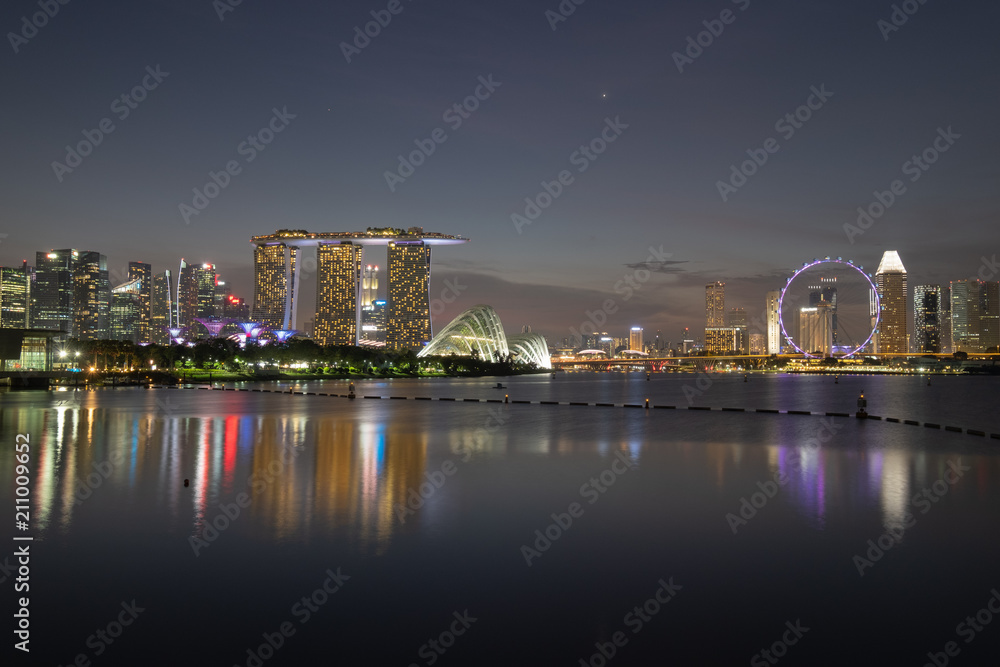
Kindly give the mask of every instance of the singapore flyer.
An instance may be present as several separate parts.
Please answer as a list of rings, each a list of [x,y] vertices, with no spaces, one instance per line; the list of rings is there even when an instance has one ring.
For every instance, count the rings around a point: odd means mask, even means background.
[[[881,305],[873,277],[851,260],[828,257],[807,262],[790,277],[781,293],[779,301],[779,321],[787,352],[796,352],[810,358],[851,357],[855,355],[873,352],[873,341],[879,326]]]

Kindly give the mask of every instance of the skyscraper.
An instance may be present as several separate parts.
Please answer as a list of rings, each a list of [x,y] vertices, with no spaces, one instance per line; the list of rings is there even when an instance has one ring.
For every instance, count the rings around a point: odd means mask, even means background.
[[[29,328],[30,295],[31,285],[29,268],[25,259],[21,267],[0,267],[0,328]]]
[[[36,252],[35,285],[31,292],[30,323],[31,328],[58,330],[71,334],[73,327],[74,285],[73,280],[74,262],[79,252],[71,249]]]
[[[819,284],[810,286],[809,301],[809,306],[817,306],[822,303],[826,303],[831,306],[832,320],[832,338],[834,346],[838,345],[837,316],[837,277],[831,278],[820,278]]]
[[[412,242],[396,242],[388,243],[388,295],[386,335],[387,348],[394,350],[419,349],[432,339],[429,296],[431,257],[431,247],[420,241]]]
[[[980,293],[981,282],[975,279],[953,281],[950,283],[951,301],[951,326],[953,351],[974,352],[980,351],[979,335],[980,331]]]
[[[833,311],[832,304],[824,301],[815,306],[805,307],[800,308],[798,346],[805,353],[823,357],[831,356],[833,351],[833,328],[832,321]]]
[[[111,290],[106,256],[95,251],[82,251],[76,254],[73,266],[73,325],[72,336],[80,340],[97,340],[108,339],[110,332],[110,310]]]
[[[885,251],[876,274],[876,283],[881,303],[881,321],[879,327],[877,353],[909,353],[908,324],[908,309],[907,274],[897,251]]]
[[[987,352],[995,352],[1000,351],[1000,315],[1000,283],[987,281],[981,284],[980,293],[980,327],[979,344],[982,351]]]
[[[138,318],[136,322],[135,342],[140,343],[151,343],[151,304],[152,282],[152,270],[150,265],[142,262],[128,262],[128,281],[140,280],[138,299]]]
[[[706,328],[722,328],[726,326],[725,315],[725,283],[721,282],[717,282],[706,285]]]
[[[292,329],[295,325],[294,311],[295,307],[295,279],[298,275],[295,269],[298,251],[298,247],[290,247],[284,243],[256,244],[254,253],[255,273],[255,284],[254,303],[251,313],[252,319],[274,329]]]
[[[367,265],[364,269],[362,279],[362,286],[360,307],[363,309],[371,306],[374,301],[378,300],[379,274],[379,267],[376,265]]]
[[[942,349],[942,291],[940,285],[919,285],[914,287],[914,351],[918,353],[940,353]]]
[[[767,292],[766,301],[767,339],[766,346],[767,354],[772,355],[781,353],[781,341],[780,312],[779,307],[781,292],[775,290]]]
[[[178,326],[187,327],[192,326],[198,318],[209,319],[216,319],[216,307],[215,303],[217,276],[214,264],[189,265],[182,258],[178,275],[177,300],[177,313],[176,320]]]
[[[732,308],[726,312],[726,326],[736,330],[736,348],[733,350],[741,354],[749,354],[750,343],[746,312],[744,308]]]
[[[345,243],[341,244],[322,244],[317,247],[317,264],[318,270],[316,315],[314,337],[317,342],[323,345],[356,345],[358,340],[359,316],[358,304],[361,297],[363,248],[359,245]]]
[[[150,336],[151,342],[162,345],[170,343],[168,330],[174,326],[174,319],[175,309],[172,288],[172,277],[170,269],[153,277],[150,302]]]
[[[629,350],[639,351],[643,351],[643,331],[642,327],[632,327],[630,331],[629,346]]]
[[[130,341],[136,344],[140,342],[140,326],[142,311],[142,276],[112,288],[111,293],[110,328],[110,336],[111,340]]]

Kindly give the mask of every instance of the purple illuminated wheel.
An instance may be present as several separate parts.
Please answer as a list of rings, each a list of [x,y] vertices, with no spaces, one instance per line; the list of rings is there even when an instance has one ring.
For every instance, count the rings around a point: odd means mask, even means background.
[[[863,268],[849,260],[828,257],[807,262],[790,277],[781,292],[778,307],[781,332],[788,343],[799,353],[808,358],[819,358],[815,349],[807,351],[801,346],[809,345],[809,341],[801,341],[789,334],[789,324],[793,322],[802,330],[800,317],[818,317],[814,308],[829,308],[832,325],[830,356],[851,357],[866,349],[877,332],[881,314],[881,304],[872,276],[864,272]],[[795,315],[794,319],[787,319],[786,307]]]

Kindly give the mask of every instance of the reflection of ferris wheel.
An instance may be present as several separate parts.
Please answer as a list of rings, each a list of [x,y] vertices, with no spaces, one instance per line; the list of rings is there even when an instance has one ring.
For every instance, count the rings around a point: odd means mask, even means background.
[[[881,305],[879,295],[871,276],[863,271],[863,267],[854,264],[853,261],[827,257],[807,262],[790,277],[781,292],[778,307],[779,321],[782,333],[787,341],[798,352],[808,358],[817,358],[816,349],[807,351],[802,349],[801,344],[809,346],[808,342],[802,341],[796,342],[796,338],[788,334],[783,307],[786,296],[798,277],[802,274],[820,265],[839,265],[850,273],[856,272],[863,278],[866,286],[870,288],[871,302],[870,306],[871,326],[864,341],[859,344],[856,338],[850,346],[842,346],[837,352],[836,356],[843,356],[850,357],[865,349],[875,336],[881,316]],[[828,352],[833,357],[834,350],[831,346]]]

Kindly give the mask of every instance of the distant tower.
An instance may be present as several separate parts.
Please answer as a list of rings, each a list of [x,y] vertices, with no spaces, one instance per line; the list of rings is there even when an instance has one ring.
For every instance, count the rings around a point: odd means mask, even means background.
[[[918,353],[942,353],[942,291],[940,285],[919,285],[914,287],[914,351]]]
[[[379,267],[376,265],[367,265],[364,269],[362,279],[362,287],[360,307],[364,309],[372,307],[373,302],[378,300],[379,274]]]
[[[879,326],[878,353],[908,353],[908,308],[907,273],[900,259],[898,251],[885,251],[876,274],[876,283],[881,303],[881,322]]]
[[[632,327],[630,331],[629,346],[629,350],[639,351],[643,351],[643,328],[639,327]]]
[[[816,306],[804,307],[800,308],[799,329],[799,347],[803,352],[823,357],[831,356],[833,346],[832,305],[824,302]]]
[[[776,290],[767,292],[766,300],[767,337],[766,346],[767,355],[781,354],[781,341],[780,312],[779,307],[781,292]]]
[[[726,326],[725,319],[725,283],[721,282],[716,282],[706,285],[706,328],[720,328]]]
[[[29,328],[30,292],[31,285],[28,266],[25,259],[21,267],[0,267],[0,328],[13,328],[24,329]]]
[[[140,280],[140,284],[138,296],[138,310],[136,322],[135,340],[140,343],[151,343],[151,305],[152,283],[152,272],[151,265],[141,262],[128,262],[128,281]]]
[[[170,343],[170,337],[167,330],[175,327],[174,318],[175,310],[173,293],[172,276],[170,269],[152,277],[152,284],[150,302],[150,338],[152,343],[163,345]]]

